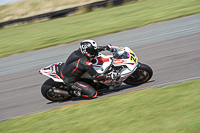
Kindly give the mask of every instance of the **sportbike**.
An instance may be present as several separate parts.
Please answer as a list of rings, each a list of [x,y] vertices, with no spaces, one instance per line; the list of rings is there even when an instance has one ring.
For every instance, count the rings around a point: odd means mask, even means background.
[[[120,86],[123,83],[134,85],[142,84],[146,82],[151,79],[153,73],[152,69],[148,65],[140,63],[138,60],[138,58],[134,52],[128,47],[124,47],[112,46],[111,54],[107,55],[100,53],[99,54],[97,58],[98,59],[90,59],[91,63],[92,61],[93,67],[98,73],[102,74],[115,73],[115,76],[99,82],[92,80],[92,78],[86,71],[80,78],[80,80],[85,82],[91,85],[98,92],[113,89]],[[64,82],[60,75],[60,71],[64,63],[63,62],[59,62],[48,66],[43,68],[39,71],[39,73],[48,77],[50,77],[42,84],[41,91],[42,95],[47,99],[51,101],[62,101],[71,99],[72,97],[69,92],[70,90]]]

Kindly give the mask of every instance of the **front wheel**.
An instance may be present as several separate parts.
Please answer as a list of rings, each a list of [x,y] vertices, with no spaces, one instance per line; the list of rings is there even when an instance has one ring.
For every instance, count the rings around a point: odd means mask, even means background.
[[[51,101],[65,101],[71,99],[72,96],[70,95],[59,93],[58,93],[55,91],[59,89],[60,91],[63,87],[63,83],[60,83],[56,82],[50,78],[51,79],[46,80],[43,84],[41,88],[41,92],[43,96],[47,99]],[[64,93],[64,90],[63,91]]]
[[[151,67],[147,66],[149,65],[144,64],[140,64],[140,66],[136,69],[137,70],[133,72],[124,82],[128,84],[135,85],[141,84],[146,82],[151,79],[152,75],[153,75],[153,71],[152,71]]]

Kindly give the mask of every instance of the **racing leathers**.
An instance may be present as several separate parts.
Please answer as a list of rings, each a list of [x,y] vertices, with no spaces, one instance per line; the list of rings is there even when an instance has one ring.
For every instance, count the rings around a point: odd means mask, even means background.
[[[104,80],[106,79],[106,75],[104,75],[97,73],[95,69],[93,68],[92,64],[89,60],[90,58],[85,55],[82,54],[80,49],[79,49],[75,51],[68,57],[68,58],[62,67],[60,74],[63,79],[65,84],[70,88],[73,95],[78,96],[86,97],[90,98],[94,98],[97,96],[97,92],[96,91],[93,87],[86,83],[78,79],[82,76],[83,72],[84,73],[87,71],[91,76],[93,80],[99,81]],[[101,47],[100,49],[99,47],[99,51],[106,50],[106,48],[105,47]]]

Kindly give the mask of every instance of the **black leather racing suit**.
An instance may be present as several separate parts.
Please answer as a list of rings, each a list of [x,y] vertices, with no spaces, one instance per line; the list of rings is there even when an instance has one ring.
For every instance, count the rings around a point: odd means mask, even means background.
[[[79,79],[84,72],[85,74],[86,70],[91,76],[93,80],[101,81],[106,79],[106,75],[102,75],[96,72],[96,71],[93,67],[91,62],[89,61],[89,57],[86,57],[88,56],[82,54],[80,49],[79,49],[75,51],[68,57],[68,58],[62,67],[60,74],[64,81],[66,85],[68,85],[71,89],[78,90],[82,93],[81,94],[77,94],[77,96],[81,96],[80,95],[84,97],[92,98],[96,97],[97,93],[95,89],[93,87],[86,83],[82,81],[79,81]],[[100,51],[104,50],[105,49],[101,47]]]

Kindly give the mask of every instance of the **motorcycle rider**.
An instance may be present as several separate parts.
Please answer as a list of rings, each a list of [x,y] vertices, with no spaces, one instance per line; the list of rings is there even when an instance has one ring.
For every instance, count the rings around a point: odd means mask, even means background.
[[[93,80],[99,81],[104,80],[109,77],[107,76],[109,75],[105,75],[97,73],[95,69],[93,67],[91,61],[90,63],[90,59],[96,59],[98,55],[99,51],[108,50],[108,52],[111,48],[111,45],[104,46],[100,47],[98,47],[97,43],[93,40],[85,40],[80,43],[80,48],[72,53],[71,54],[66,61],[62,67],[60,74],[66,85],[71,89],[70,92],[72,95],[80,97],[80,96],[90,98],[95,98],[97,95],[97,91],[90,85],[80,80],[79,79],[84,72],[85,74],[86,70],[91,76]]]

